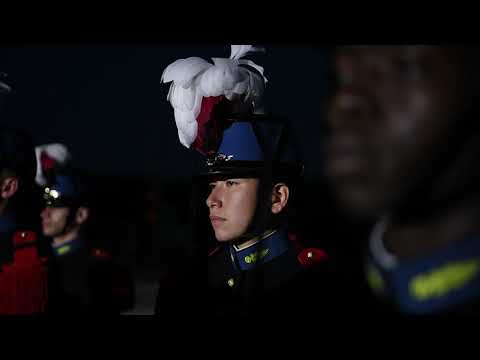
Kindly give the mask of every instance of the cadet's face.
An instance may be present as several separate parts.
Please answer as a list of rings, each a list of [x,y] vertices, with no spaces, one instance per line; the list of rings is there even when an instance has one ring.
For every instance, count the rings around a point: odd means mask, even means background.
[[[252,178],[240,178],[238,179],[229,179],[210,183],[211,192],[206,201],[209,210],[211,223],[215,232],[215,236],[218,241],[231,241],[245,234],[253,218],[257,203],[257,199],[258,179]]]
[[[376,215],[386,210],[400,198],[410,186],[422,176],[422,171],[448,137],[450,124],[461,108],[462,89],[459,53],[446,48],[427,46],[374,47],[348,47],[337,50],[334,63],[337,86],[329,102],[328,123],[331,131],[327,143],[327,172],[339,200],[346,208],[357,213]]]
[[[68,207],[47,207],[41,212],[42,224],[42,228],[44,236],[54,237],[62,234],[65,230],[67,223],[68,216],[70,211]]]

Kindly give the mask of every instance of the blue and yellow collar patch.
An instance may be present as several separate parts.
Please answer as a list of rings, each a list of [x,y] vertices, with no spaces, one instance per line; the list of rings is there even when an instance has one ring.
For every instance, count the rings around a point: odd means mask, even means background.
[[[289,242],[286,231],[282,229],[279,229],[258,242],[245,248],[238,248],[234,245],[230,244],[230,250],[231,258],[235,268],[238,270],[249,270],[254,268],[261,264],[267,263],[286,252],[289,246]]]
[[[56,245],[52,243],[52,248],[55,256],[59,257],[62,256],[73,253],[82,248],[83,248],[84,244],[83,240],[78,237],[66,243],[60,245]]]
[[[457,242],[440,250],[429,256],[414,260],[399,262],[394,268],[386,269],[370,249],[368,256],[366,270],[367,281],[371,289],[379,295],[391,299],[404,313],[417,314],[433,314],[458,305],[463,304],[480,297],[480,236],[470,236],[461,242]]]

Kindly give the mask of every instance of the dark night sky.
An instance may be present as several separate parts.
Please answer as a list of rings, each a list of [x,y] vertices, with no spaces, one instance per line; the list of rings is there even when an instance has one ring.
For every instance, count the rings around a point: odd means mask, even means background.
[[[75,164],[99,174],[112,175],[173,177],[192,175],[199,157],[179,143],[171,106],[166,99],[169,84],[160,84],[161,75],[166,66],[177,59],[192,56],[198,56],[208,60],[212,57],[229,57],[230,45],[206,46],[171,46],[152,46],[26,46],[0,47],[0,70],[8,73],[15,90],[12,122],[21,127],[30,129],[37,143],[60,142],[67,144],[73,153]],[[267,52],[248,57],[265,67],[265,74],[269,80],[266,91],[265,102],[267,110],[290,118],[300,138],[305,158],[307,178],[319,176],[321,169],[319,144],[322,132],[321,101],[325,93],[326,84],[325,71],[325,53],[321,48],[302,46],[267,46]]]

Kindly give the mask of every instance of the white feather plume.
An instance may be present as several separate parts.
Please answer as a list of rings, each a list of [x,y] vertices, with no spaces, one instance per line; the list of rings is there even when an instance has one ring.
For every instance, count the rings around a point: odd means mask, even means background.
[[[264,51],[264,49],[255,47],[251,45],[231,45],[231,53],[230,58],[212,58],[213,64],[198,57],[192,57],[177,60],[167,66],[162,75],[161,81],[165,83],[172,82],[167,97],[174,109],[174,115],[180,141],[188,149],[196,139],[198,126],[196,118],[199,114],[203,97],[218,96],[224,95],[227,99],[232,100],[244,94],[244,101],[254,103],[261,98],[267,80],[264,75],[264,69],[250,60],[240,60],[247,54],[256,51]],[[249,69],[239,65],[247,65],[260,72],[260,76]]]
[[[251,52],[260,51],[264,52],[266,50],[263,48],[259,47],[255,47],[251,45],[231,45],[231,52],[230,59],[234,59],[237,60],[245,56],[249,53]]]
[[[38,185],[42,186],[46,185],[46,179],[42,169],[41,162],[41,154],[44,152],[58,164],[60,165],[64,165],[71,159],[71,155],[68,149],[64,144],[58,143],[53,143],[49,144],[46,144],[35,147],[36,158],[37,162],[37,167],[36,176],[35,180]]]
[[[196,57],[189,57],[191,58],[177,60],[168,66],[164,71],[162,75],[162,82],[166,83],[172,81],[177,85],[185,87],[189,87],[192,79],[201,72],[212,66],[212,65],[203,59]]]

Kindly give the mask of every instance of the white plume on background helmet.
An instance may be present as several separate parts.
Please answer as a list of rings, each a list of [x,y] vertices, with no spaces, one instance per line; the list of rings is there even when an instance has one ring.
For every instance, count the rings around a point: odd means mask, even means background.
[[[47,144],[36,146],[35,149],[37,164],[37,169],[36,176],[35,180],[38,185],[43,186],[45,185],[47,181],[43,172],[41,161],[41,154],[44,153],[48,156],[58,164],[60,165],[64,165],[70,160],[71,156],[70,152],[66,146],[60,143],[50,143],[52,144]]]
[[[174,115],[180,141],[187,149],[194,142],[197,135],[197,117],[200,111],[203,97],[219,96],[223,95],[229,100],[234,100],[243,96],[243,101],[255,104],[262,96],[267,79],[263,74],[265,69],[250,60],[240,59],[252,51],[261,51],[265,50],[251,45],[231,45],[231,53],[230,58],[212,58],[212,64],[199,57],[192,57],[177,60],[169,65],[163,72],[161,80],[164,83],[172,82],[167,97],[174,109]],[[247,68],[239,65],[247,65],[258,71],[261,76]]]

